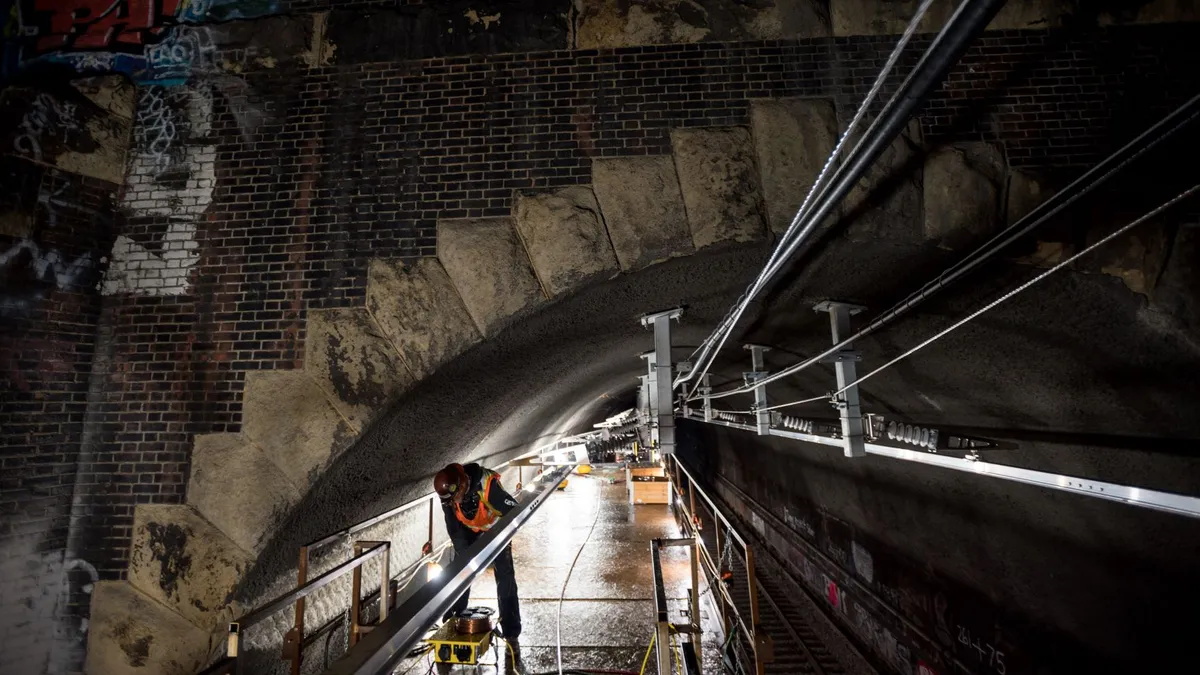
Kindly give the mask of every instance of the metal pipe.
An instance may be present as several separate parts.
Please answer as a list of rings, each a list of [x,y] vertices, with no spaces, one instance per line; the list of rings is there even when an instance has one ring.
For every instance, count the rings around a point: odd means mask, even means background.
[[[764,378],[763,385],[807,369],[843,348],[877,331],[991,259],[1013,243],[1039,227],[1072,204],[1106,182],[1140,157],[1166,140],[1200,116],[1200,95],[1197,95],[1131,141],[1104,159],[1014,223],[885,312],[854,334],[823,352],[795,365],[783,369]],[[721,398],[752,391],[753,387],[740,386],[726,391],[710,392],[703,397],[693,397],[689,400]]]
[[[384,621],[362,639],[359,644],[325,671],[325,675],[378,675],[391,671],[420,639],[427,626],[436,622],[480,573],[497,558],[520,528],[569,474],[572,467],[564,466],[549,474],[544,486],[533,498],[519,505],[483,536],[462,556],[456,558],[444,571],[439,580],[428,584],[417,592]]]
[[[765,286],[779,269],[837,204],[845,197],[870,166],[900,133],[979,33],[983,31],[994,16],[1004,4],[1006,0],[964,0],[883,109],[864,133],[863,138],[814,199],[812,209],[806,216],[804,225],[765,272],[754,293],[749,295],[737,313],[738,317],[755,294]],[[718,348],[710,357],[698,359],[691,372],[705,373]],[[726,329],[731,332],[736,322],[736,317]]]
[[[866,453],[875,455],[936,466],[943,468],[1034,485],[1079,495],[1084,495],[1194,518],[1200,518],[1200,498],[1069,475],[1059,474],[970,459],[866,443]],[[842,441],[830,437],[771,428],[770,435],[841,448]],[[709,423],[755,432],[755,426],[715,420]],[[704,422],[700,418],[692,416],[693,421]]]

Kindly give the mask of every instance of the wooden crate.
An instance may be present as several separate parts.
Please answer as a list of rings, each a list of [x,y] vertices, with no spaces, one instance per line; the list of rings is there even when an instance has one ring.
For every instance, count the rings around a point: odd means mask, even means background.
[[[668,504],[670,495],[670,482],[666,480],[655,480],[651,481],[631,481],[631,504]]]
[[[665,477],[665,467],[661,466],[652,466],[650,467],[630,467],[628,470],[630,477],[656,477],[660,478]]]

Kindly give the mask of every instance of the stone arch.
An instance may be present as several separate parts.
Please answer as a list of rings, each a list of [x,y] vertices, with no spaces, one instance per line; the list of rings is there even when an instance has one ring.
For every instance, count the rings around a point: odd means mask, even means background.
[[[127,581],[98,583],[93,600],[88,656],[90,673],[190,673],[221,652],[226,622],[249,609],[234,598],[240,580],[320,476],[406,393],[473,348],[522,320],[589,286],[709,249],[762,242],[784,230],[836,141],[838,124],[832,103],[821,98],[753,101],[749,127],[698,127],[673,130],[670,155],[593,159],[592,184],[515,194],[509,217],[439,220],[437,256],[417,260],[371,259],[363,304],[345,309],[309,311],[303,369],[254,371],[245,378],[243,430],[195,437],[186,504],[139,506],[136,511]],[[899,189],[917,191],[916,201],[890,198],[871,204],[892,236],[945,237],[945,229],[924,227],[924,219],[949,208],[948,198],[925,192],[919,177]],[[920,138],[899,141],[849,201],[853,210],[891,170],[907,162]],[[999,155],[989,146],[930,156],[932,171],[970,171],[957,157]],[[1006,209],[997,193],[988,192],[986,205],[998,225]],[[993,165],[976,183],[994,186]]]

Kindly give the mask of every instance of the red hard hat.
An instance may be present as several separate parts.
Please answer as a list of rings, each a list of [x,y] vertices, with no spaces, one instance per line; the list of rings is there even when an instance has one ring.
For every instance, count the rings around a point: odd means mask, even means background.
[[[467,474],[461,464],[454,463],[448,465],[434,476],[434,489],[443,502],[456,497],[464,492],[467,486]]]

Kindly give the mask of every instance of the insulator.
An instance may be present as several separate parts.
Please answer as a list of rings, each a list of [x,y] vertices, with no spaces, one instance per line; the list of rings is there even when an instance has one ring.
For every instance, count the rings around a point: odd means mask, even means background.
[[[887,438],[890,440],[897,440],[897,423],[894,421],[888,423],[887,430]]]

